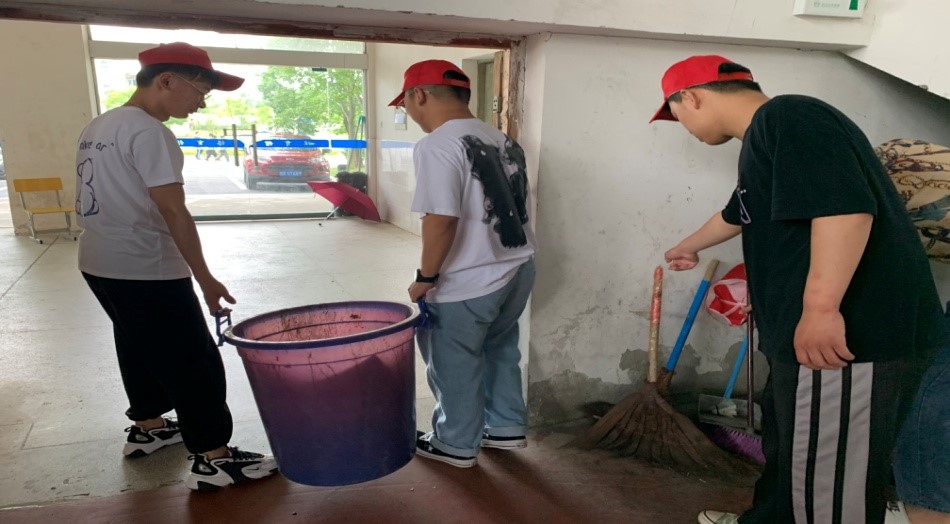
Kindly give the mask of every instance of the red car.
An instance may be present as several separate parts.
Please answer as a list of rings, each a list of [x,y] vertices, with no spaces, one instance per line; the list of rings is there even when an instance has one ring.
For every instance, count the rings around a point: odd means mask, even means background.
[[[321,149],[316,147],[307,147],[307,142],[312,138],[302,135],[275,135],[263,141],[257,152],[257,164],[254,162],[253,145],[244,160],[244,183],[249,190],[257,190],[259,182],[273,182],[303,184],[309,181],[330,181],[330,166]]]

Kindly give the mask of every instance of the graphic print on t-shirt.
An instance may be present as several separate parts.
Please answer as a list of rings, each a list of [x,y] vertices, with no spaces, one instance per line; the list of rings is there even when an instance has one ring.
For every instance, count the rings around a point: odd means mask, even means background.
[[[472,166],[472,176],[482,183],[485,196],[483,223],[490,224],[497,219],[492,228],[499,236],[502,245],[508,248],[520,247],[527,244],[527,238],[522,225],[529,221],[526,207],[527,179],[524,153],[520,145],[510,139],[506,141],[504,154],[495,146],[483,143],[480,139],[472,135],[467,135],[461,138],[465,145],[468,158]],[[509,176],[506,172],[514,168],[514,172]]]
[[[93,162],[92,159],[86,159],[77,166],[77,195],[75,205],[75,210],[78,216],[91,216],[99,213],[99,204],[96,198],[94,189],[92,185],[94,174]]]

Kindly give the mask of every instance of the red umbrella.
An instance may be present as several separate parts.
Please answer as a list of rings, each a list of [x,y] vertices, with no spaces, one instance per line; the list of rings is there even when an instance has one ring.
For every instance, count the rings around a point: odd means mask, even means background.
[[[373,202],[368,196],[352,186],[341,182],[323,181],[311,181],[307,183],[315,193],[323,197],[335,206],[328,216],[332,217],[337,210],[343,210],[367,220],[381,222],[377,208]]]

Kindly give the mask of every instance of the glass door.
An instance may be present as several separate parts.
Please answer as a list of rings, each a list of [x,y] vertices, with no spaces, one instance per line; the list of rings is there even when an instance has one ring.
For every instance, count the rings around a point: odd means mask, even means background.
[[[332,207],[329,202],[314,193],[307,182],[366,180],[365,99],[365,73],[361,68],[271,65],[249,63],[282,51],[229,50],[232,56],[242,57],[242,63],[221,62],[212,56],[216,68],[245,78],[244,86],[233,92],[213,91],[204,108],[185,119],[171,119],[165,123],[175,134],[185,155],[183,174],[188,207],[196,219],[265,218],[316,216],[328,213]],[[139,69],[137,59],[94,58],[94,64],[101,113],[124,104],[135,89],[135,76]],[[247,36],[265,48],[296,48],[307,52],[345,45],[363,47],[361,43]],[[190,35],[167,35],[157,29],[152,39],[162,41],[185,40],[203,46],[209,32],[183,31]],[[116,27],[92,32],[93,37],[117,39]],[[104,54],[121,54],[122,49],[103,45]],[[332,62],[335,55],[320,51],[315,57]],[[299,51],[291,51],[293,59],[301,60]],[[221,45],[223,40],[211,38],[212,45]],[[235,36],[209,33],[224,39]],[[248,45],[248,39],[237,39],[241,45]],[[143,39],[140,33],[131,35]]]

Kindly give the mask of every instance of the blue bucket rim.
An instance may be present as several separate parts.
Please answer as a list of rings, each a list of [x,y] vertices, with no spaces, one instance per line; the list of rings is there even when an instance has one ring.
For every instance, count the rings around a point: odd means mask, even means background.
[[[407,303],[384,301],[346,301],[299,306],[277,310],[253,316],[227,328],[222,335],[227,342],[239,348],[256,349],[279,350],[312,349],[360,342],[396,333],[418,325],[420,318],[420,312],[417,306]],[[298,341],[261,341],[243,338],[233,334],[236,329],[243,328],[246,324],[303,310],[324,309],[330,309],[341,306],[354,307],[377,306],[380,305],[403,309],[410,314],[406,318],[396,323],[382,328],[346,336]]]

